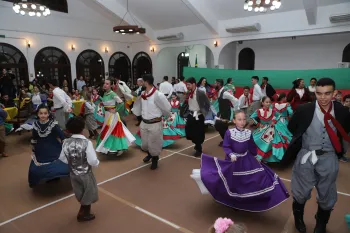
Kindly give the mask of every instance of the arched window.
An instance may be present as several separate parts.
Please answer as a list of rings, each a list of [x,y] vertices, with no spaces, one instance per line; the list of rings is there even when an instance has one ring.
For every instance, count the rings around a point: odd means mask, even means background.
[[[68,13],[68,7],[67,0],[37,0],[34,2],[45,5],[46,6],[51,10],[66,13]],[[5,0],[3,1],[14,2],[19,2],[16,0]]]
[[[129,87],[132,86],[131,68],[131,64],[130,60],[126,54],[122,52],[115,52],[111,57],[109,61],[109,76],[115,76],[119,77],[122,81],[126,82]]]
[[[344,48],[342,58],[342,62],[350,62],[350,44],[349,44]]]
[[[255,66],[255,55],[254,51],[250,48],[245,48],[240,51],[238,60],[238,69],[241,70],[254,70]]]
[[[189,57],[188,55],[187,57],[185,52],[183,52],[179,54],[177,60],[177,69],[178,67],[177,75],[179,79],[181,77],[183,73],[183,69],[184,67],[188,67],[189,61]]]
[[[20,83],[20,80],[24,80],[27,85],[29,83],[28,66],[27,61],[25,57],[21,51],[15,47],[9,44],[4,43],[0,43],[0,72],[2,72],[2,69],[11,70],[14,75],[14,76],[16,83]]]
[[[152,74],[152,61],[148,54],[144,52],[140,52],[136,54],[133,60],[133,84],[136,84],[138,78],[141,78],[142,75],[147,74]]]
[[[93,84],[96,84],[101,83],[102,79],[104,79],[104,62],[101,56],[96,51],[92,50],[86,50],[82,52],[81,52],[78,57],[76,63],[77,79],[81,76],[85,77],[89,77]]]
[[[55,79],[59,81],[60,87],[65,79],[67,81],[70,87],[72,82],[71,77],[71,68],[70,61],[67,55],[61,50],[55,47],[45,47],[39,51],[36,55],[34,60],[35,76],[41,84],[44,80],[51,79]]]

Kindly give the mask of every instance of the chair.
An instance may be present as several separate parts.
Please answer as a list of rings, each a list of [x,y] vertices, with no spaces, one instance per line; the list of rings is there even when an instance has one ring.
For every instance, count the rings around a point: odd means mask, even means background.
[[[26,102],[26,100],[21,108],[20,107],[23,100],[24,102],[24,99],[20,97],[18,103],[19,110],[17,116],[13,119],[8,121],[8,123],[14,124],[15,128],[17,128],[27,120],[32,114],[33,109],[32,106],[32,102],[30,101]],[[19,135],[21,135],[21,131],[18,131]]]

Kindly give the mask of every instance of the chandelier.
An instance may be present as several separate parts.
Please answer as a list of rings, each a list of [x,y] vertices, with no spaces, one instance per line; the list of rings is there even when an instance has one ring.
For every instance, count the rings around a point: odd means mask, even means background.
[[[139,27],[135,22],[136,21],[137,21],[128,10],[128,0],[127,1],[127,10],[126,12],[121,20],[120,24],[117,26],[113,27],[113,31],[116,33],[121,33],[122,35],[129,34],[144,34],[146,33],[146,29],[142,27]],[[136,25],[121,25],[123,22],[125,17],[128,13],[135,24]],[[141,25],[140,22],[139,24]]]
[[[263,13],[267,11],[269,9],[272,11],[279,9],[281,6],[281,0],[245,0],[244,9],[244,10],[249,11],[261,12]]]
[[[30,16],[35,16],[39,17],[43,16],[47,16],[51,14],[49,8],[44,5],[33,2],[28,2],[27,0],[23,0],[15,3],[14,2],[13,9],[15,12],[15,13],[23,15],[27,14]]]

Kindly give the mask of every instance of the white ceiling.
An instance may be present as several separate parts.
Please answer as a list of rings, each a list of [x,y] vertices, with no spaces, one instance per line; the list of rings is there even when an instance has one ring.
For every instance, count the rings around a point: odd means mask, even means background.
[[[241,18],[245,17],[254,16],[262,13],[257,13],[253,11],[251,12],[246,11],[243,9],[244,1],[242,0],[203,0],[206,4],[208,4],[215,14],[218,19],[221,20],[226,20],[234,18]],[[290,11],[301,9],[303,8],[303,0],[282,0],[282,4],[279,10],[275,11],[267,11],[265,14],[277,12]]]
[[[191,25],[200,24],[201,22],[187,7],[181,0],[129,0],[129,11],[131,12],[141,20],[150,26],[153,30],[160,30],[178,27]],[[127,0],[116,0],[121,4],[126,7]]]
[[[161,30],[184,26],[200,24],[202,23],[192,11],[184,4],[182,0],[129,0],[129,11],[133,13],[138,18],[148,25],[154,30]],[[217,19],[222,20],[247,17],[257,15],[257,13],[245,11],[243,8],[244,0],[200,0],[210,9],[211,9]],[[276,11],[269,11],[263,14],[270,14],[276,12],[283,12],[304,9],[303,1],[308,1],[306,0],[282,0],[282,5],[280,9]],[[324,6],[341,3],[350,2],[350,0],[318,0],[318,6]],[[127,4],[127,0],[109,0],[112,1],[116,1],[125,7]]]
[[[226,20],[234,18],[240,18],[252,16],[257,15],[257,13],[245,11],[243,8],[244,0],[201,0],[211,8],[216,16],[220,20]],[[282,12],[297,10],[304,9],[303,0],[282,0],[282,5],[280,9],[275,11],[268,11],[262,14],[268,14]],[[318,6],[324,6],[342,3],[350,2],[350,0],[318,0]]]
[[[350,2],[350,0],[318,0],[319,7],[320,6],[326,6],[336,4],[345,3]]]

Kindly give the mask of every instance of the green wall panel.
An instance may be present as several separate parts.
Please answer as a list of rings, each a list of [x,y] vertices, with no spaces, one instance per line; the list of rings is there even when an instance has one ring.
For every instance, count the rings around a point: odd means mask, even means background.
[[[333,79],[336,83],[337,89],[350,89],[350,68],[329,69],[307,70],[241,70],[219,69],[197,68],[188,67],[184,67],[183,74],[185,78],[191,77],[195,77],[197,81],[202,77],[206,78],[210,84],[214,83],[216,79],[221,78],[225,80],[230,77],[234,79],[234,85],[240,87],[247,86],[251,86],[251,77],[257,75],[260,79],[265,76],[269,78],[269,82],[273,85],[274,88],[281,89],[290,89],[294,80],[298,78],[303,78],[308,85],[310,79],[314,77],[318,79],[324,77],[329,77]]]

